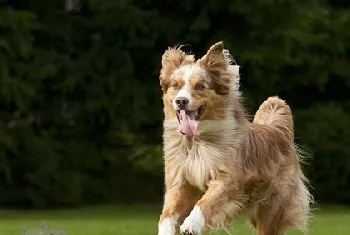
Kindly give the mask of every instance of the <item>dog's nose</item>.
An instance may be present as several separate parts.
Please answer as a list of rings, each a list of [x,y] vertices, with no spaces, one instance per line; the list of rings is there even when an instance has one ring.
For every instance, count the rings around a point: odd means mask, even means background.
[[[175,101],[175,102],[180,109],[184,109],[189,102],[189,100],[187,98],[183,97],[178,97]]]

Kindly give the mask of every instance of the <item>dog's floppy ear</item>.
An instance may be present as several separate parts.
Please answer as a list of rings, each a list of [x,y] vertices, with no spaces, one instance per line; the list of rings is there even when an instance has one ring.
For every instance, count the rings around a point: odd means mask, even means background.
[[[201,67],[209,73],[213,87],[217,93],[223,95],[229,93],[230,80],[229,76],[221,76],[226,73],[229,64],[224,54],[224,45],[222,41],[220,41],[211,46],[205,55],[198,61]]]
[[[182,65],[189,64],[193,62],[194,61],[194,57],[192,55],[188,55],[179,48],[170,48],[164,52],[161,62],[162,66],[160,74],[160,84],[164,93],[168,89],[170,81],[170,78],[175,69],[179,68]]]

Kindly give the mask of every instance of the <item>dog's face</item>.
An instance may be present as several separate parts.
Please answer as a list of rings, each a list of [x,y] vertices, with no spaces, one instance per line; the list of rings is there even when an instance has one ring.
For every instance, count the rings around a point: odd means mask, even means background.
[[[227,113],[227,109],[225,108],[227,96],[229,92],[232,78],[229,73],[229,60],[224,54],[223,43],[220,42],[213,45],[203,57],[195,62],[193,55],[188,55],[179,49],[169,49],[163,54],[162,61],[162,68],[160,76],[160,83],[164,92],[163,96],[165,117],[169,119],[173,119],[177,118],[179,126],[179,130],[183,135],[192,136],[197,135],[199,122],[203,120],[221,120],[226,118]]]

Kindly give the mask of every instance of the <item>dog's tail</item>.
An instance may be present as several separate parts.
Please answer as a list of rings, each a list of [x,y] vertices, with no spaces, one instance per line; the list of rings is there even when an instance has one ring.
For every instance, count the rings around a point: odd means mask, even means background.
[[[283,100],[276,96],[270,97],[261,104],[259,108],[254,117],[253,123],[262,124],[272,126],[276,128],[290,141],[294,141],[294,125],[292,113],[290,108],[288,104]]]

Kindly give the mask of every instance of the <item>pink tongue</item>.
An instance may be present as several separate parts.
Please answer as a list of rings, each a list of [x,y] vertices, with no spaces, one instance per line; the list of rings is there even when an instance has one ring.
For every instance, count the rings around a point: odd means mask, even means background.
[[[198,126],[198,122],[199,121],[190,119],[189,114],[188,116],[184,110],[181,110],[180,113],[180,132],[185,135],[190,136],[192,136],[191,137],[196,135]]]

